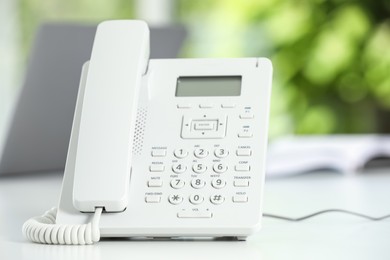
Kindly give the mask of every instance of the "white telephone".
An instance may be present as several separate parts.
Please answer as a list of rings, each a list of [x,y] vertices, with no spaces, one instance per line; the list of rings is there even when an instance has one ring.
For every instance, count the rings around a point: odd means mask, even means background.
[[[272,74],[272,63],[266,58],[214,59],[171,59],[149,60],[149,29],[144,21],[105,21],[98,26],[90,60],[83,67],[61,195],[58,211],[54,209],[46,212],[44,216],[31,219],[25,223],[23,230],[27,237],[34,242],[58,244],[89,244],[99,241],[100,237],[236,237],[242,240],[259,229],[262,215],[262,199],[267,141],[267,132]]]

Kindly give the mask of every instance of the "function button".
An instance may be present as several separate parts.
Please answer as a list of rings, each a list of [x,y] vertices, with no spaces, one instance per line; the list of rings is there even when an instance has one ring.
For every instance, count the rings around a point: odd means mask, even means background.
[[[149,180],[148,183],[148,187],[161,187],[163,183],[163,181],[161,180]]]
[[[241,149],[237,149],[236,154],[238,156],[251,156],[252,152],[252,150],[250,149],[239,148]]]
[[[184,149],[176,149],[174,152],[174,156],[180,159],[185,158],[188,154],[188,152]]]
[[[239,180],[235,180],[234,182],[234,186],[237,187],[248,187],[249,185],[249,180],[241,179]]]
[[[203,158],[207,156],[208,156],[208,151],[202,148],[199,148],[195,149],[194,153],[195,157],[199,158]]]
[[[233,103],[224,103],[220,105],[222,106],[220,107],[225,108],[234,108],[236,105]]]
[[[162,164],[153,164],[152,166],[151,164],[149,168],[150,172],[161,172],[165,170],[165,166]]]
[[[224,164],[222,163],[218,163],[213,165],[213,170],[217,173],[222,173],[226,172],[227,168],[228,167]]]
[[[238,116],[242,119],[252,119],[254,118],[254,114],[251,112],[246,112],[248,113],[243,113]]]
[[[189,201],[193,204],[197,205],[202,203],[204,200],[203,196],[196,194],[194,194],[190,196]]]
[[[201,163],[196,163],[198,164],[194,164],[193,167],[192,166],[194,172],[197,173],[202,173],[206,171],[207,170],[207,166],[205,166],[205,165]]]
[[[248,201],[248,199],[247,195],[237,195],[233,196],[233,202],[238,203],[244,203]]]
[[[173,163],[172,170],[173,172],[178,173],[182,173],[186,171],[187,168],[188,167],[183,164],[179,163],[175,163],[174,165]]]
[[[177,108],[181,109],[185,109],[192,108],[192,104],[188,103],[181,103],[183,104],[179,104],[178,103]]]
[[[169,196],[168,199],[170,203],[176,205],[182,203],[183,199],[184,198],[180,195],[176,194],[173,194]]]
[[[235,171],[249,171],[250,169],[250,165],[246,164],[239,164],[241,165],[236,165],[235,167]]]
[[[212,217],[212,213],[208,211],[182,211],[177,214],[178,219],[179,218],[210,218]]]
[[[222,195],[218,194],[213,194],[215,195],[210,196],[210,200],[212,203],[217,205],[223,203],[225,199]]]
[[[198,106],[201,108],[213,108],[214,106],[214,104],[210,103],[203,103]]]
[[[224,148],[218,148],[216,149],[215,149],[214,153],[216,157],[220,158],[224,158],[225,157],[229,154],[228,150],[227,150]]]
[[[149,195],[145,196],[145,202],[148,203],[159,203],[161,200],[161,196],[157,195]]]
[[[239,133],[238,132],[238,137],[241,138],[251,138],[253,136],[252,132],[247,131],[243,131]]]
[[[166,149],[155,149],[157,150],[152,150],[151,154],[153,158],[154,157],[165,157],[166,155]]]
[[[226,183],[227,182],[223,180],[218,178],[219,179],[213,179],[211,184],[212,184],[213,187],[217,189],[221,189],[221,188],[225,187]]]
[[[179,189],[184,187],[185,183],[183,180],[179,179],[173,179],[170,183],[171,187],[175,189]]]
[[[196,189],[199,189],[204,187],[205,185],[205,181],[201,179],[192,179],[191,184],[192,187]]]
[[[203,120],[205,121],[199,120],[193,122],[195,131],[196,130],[215,130],[217,121],[215,120],[209,121]]]

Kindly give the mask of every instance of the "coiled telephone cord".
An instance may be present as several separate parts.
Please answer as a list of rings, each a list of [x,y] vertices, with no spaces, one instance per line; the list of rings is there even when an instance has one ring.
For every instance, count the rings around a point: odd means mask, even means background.
[[[26,238],[33,242],[45,244],[68,245],[86,245],[97,243],[100,239],[99,223],[103,208],[98,207],[96,210],[92,219],[88,224],[74,225],[56,224],[56,220],[57,208],[53,208],[47,211],[41,216],[35,217],[28,220],[24,224],[22,230]]]

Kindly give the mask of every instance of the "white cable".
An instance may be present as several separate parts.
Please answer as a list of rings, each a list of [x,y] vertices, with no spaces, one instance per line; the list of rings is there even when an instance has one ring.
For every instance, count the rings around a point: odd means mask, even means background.
[[[47,244],[76,245],[92,244],[98,242],[100,239],[99,223],[102,212],[102,208],[100,207],[95,209],[96,210],[91,222],[87,224],[77,225],[56,224],[56,220],[57,208],[53,208],[47,211],[41,216],[35,217],[28,220],[24,223],[22,230],[25,237],[33,242]]]

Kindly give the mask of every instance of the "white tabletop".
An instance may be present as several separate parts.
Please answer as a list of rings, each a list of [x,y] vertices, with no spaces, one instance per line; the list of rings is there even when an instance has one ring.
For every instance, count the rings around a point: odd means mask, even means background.
[[[40,215],[46,210],[56,205],[59,197],[62,176],[58,173],[46,173],[7,177],[0,177],[0,259],[133,259],[236,259],[348,259],[390,259],[390,219],[376,222],[338,213],[325,214],[299,223],[264,218],[262,231],[251,237],[246,242],[228,241],[136,241],[128,239],[104,239],[94,246],[59,246],[35,244],[26,241],[21,232],[22,223],[32,216]],[[336,173],[315,173],[278,179],[268,179],[265,187],[265,212],[275,214],[296,217],[324,209],[333,208],[347,209],[374,216],[390,214],[390,170],[385,171],[373,171],[358,175],[344,175]]]

